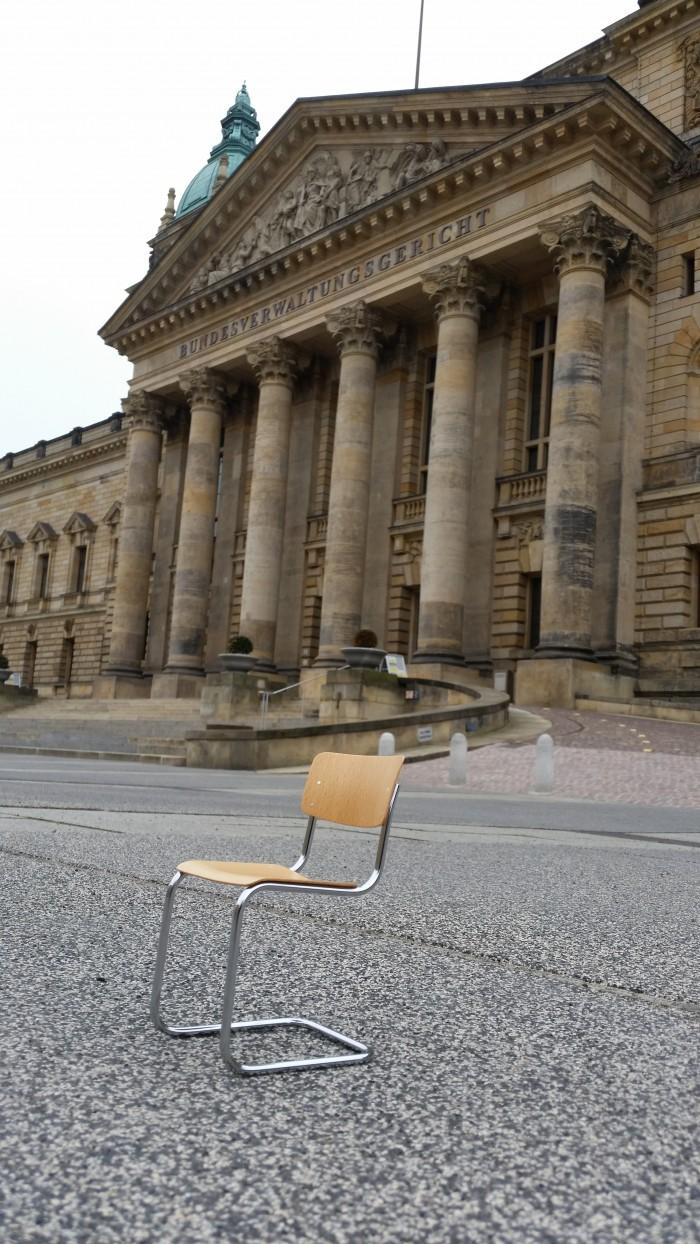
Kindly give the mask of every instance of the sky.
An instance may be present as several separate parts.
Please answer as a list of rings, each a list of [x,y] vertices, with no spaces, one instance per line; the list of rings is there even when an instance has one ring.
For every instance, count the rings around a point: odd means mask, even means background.
[[[96,334],[148,266],[148,239],[155,235],[171,184],[179,197],[220,137],[220,122],[244,79],[261,123],[261,138],[297,97],[413,87],[420,0],[166,0],[35,0],[3,6],[0,66],[0,217],[2,236],[0,331],[0,455],[108,417],[126,393],[131,366]],[[421,87],[517,80],[599,37],[603,28],[636,10],[636,0],[537,1],[501,0],[490,6],[482,0],[425,0]]]

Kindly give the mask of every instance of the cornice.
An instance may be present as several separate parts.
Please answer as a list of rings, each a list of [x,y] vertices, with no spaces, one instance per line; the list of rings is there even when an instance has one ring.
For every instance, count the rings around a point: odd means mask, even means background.
[[[436,137],[465,139],[465,126],[470,130],[469,141],[478,143],[481,132],[487,145],[499,129],[527,128],[585,98],[592,84],[566,80],[562,82],[498,84],[368,96],[345,96],[297,101],[210,202],[192,217],[160,262],[137,285],[99,332],[111,344],[123,323],[136,315],[140,321],[148,314],[148,302],[162,302],[205,253],[214,248],[239,218],[243,225],[246,215],[278,176],[322,140],[345,138],[350,142],[413,141],[429,129]]]
[[[455,194],[473,191],[492,194],[499,181],[522,170],[535,171],[559,152],[569,153],[576,142],[597,139],[609,147],[618,167],[625,164],[641,176],[651,196],[685,148],[683,142],[612,80],[600,81],[596,93],[484,148],[461,158],[428,177],[407,187],[270,257],[260,261],[172,304],[128,327],[124,323],[105,339],[122,353],[135,358],[189,329],[202,315],[217,309],[227,312],[241,296],[270,293],[289,275],[310,275],[315,266],[332,256],[342,258],[364,238],[369,244],[386,229],[406,219],[418,225],[422,217]]]
[[[84,446],[76,452],[59,456],[53,459],[48,458],[35,461],[25,467],[18,467],[0,475],[0,492],[11,489],[33,479],[60,473],[72,469],[75,465],[104,457],[117,456],[120,451],[125,452],[127,440],[126,431],[102,444]]]
[[[550,77],[565,74],[583,75],[600,74],[609,74],[613,68],[634,55],[642,45],[651,41],[675,26],[680,28],[690,18],[700,15],[700,0],[667,0],[643,8],[627,17],[605,28],[603,36],[564,58],[538,71],[526,79],[527,83],[544,82]]]

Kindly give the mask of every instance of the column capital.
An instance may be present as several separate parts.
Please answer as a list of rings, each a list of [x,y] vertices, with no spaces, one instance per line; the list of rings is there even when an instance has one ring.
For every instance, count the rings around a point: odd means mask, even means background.
[[[612,293],[627,292],[634,292],[646,301],[650,301],[654,294],[655,282],[656,254],[653,245],[642,241],[636,234],[631,234],[627,248],[621,255],[613,273]]]
[[[540,239],[553,257],[555,273],[559,276],[574,268],[593,268],[607,274],[608,268],[630,243],[631,233],[612,217],[603,213],[594,204],[590,204],[577,214],[568,214],[558,219],[546,223],[540,227]]]
[[[376,358],[379,350],[380,339],[383,333],[383,321],[380,313],[368,307],[364,300],[344,306],[326,317],[326,323],[329,331],[334,338],[341,356],[348,352],[368,354]]]
[[[179,385],[191,405],[197,403],[220,406],[224,403],[226,390],[223,378],[211,368],[201,367],[183,373],[179,378]]]
[[[423,288],[433,303],[438,322],[446,316],[453,315],[471,316],[477,320],[480,316],[486,280],[483,270],[463,255],[457,262],[442,264],[423,275]]]
[[[292,344],[282,340],[277,336],[273,336],[253,345],[247,350],[247,358],[254,370],[259,384],[273,382],[285,384],[291,389],[293,385],[300,362],[298,352]]]
[[[137,391],[129,394],[121,403],[124,414],[128,417],[130,429],[156,432],[161,433],[163,426],[163,408],[161,402],[157,398],[145,391]]]

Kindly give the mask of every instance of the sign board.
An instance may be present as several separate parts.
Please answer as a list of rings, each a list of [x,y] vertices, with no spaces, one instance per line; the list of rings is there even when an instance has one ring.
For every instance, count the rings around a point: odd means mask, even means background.
[[[405,658],[399,654],[386,654],[384,659],[386,672],[401,678],[407,678],[407,670]]]
[[[432,726],[425,726],[417,728],[417,739],[419,743],[426,743],[431,741],[433,736]]]

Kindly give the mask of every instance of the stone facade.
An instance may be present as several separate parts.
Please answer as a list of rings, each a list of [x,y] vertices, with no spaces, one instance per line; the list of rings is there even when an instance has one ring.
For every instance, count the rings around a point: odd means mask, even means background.
[[[6,459],[0,475],[1,641],[12,663],[46,692],[193,695],[233,634],[249,634],[261,670],[291,676],[310,666],[332,667],[360,625],[374,628],[383,646],[411,657],[421,668],[468,667],[476,680],[506,670],[521,701],[573,703],[577,695],[700,694],[700,171],[700,18],[693,0],[651,0],[585,48],[521,83],[300,101],[197,211],[164,213],[148,273],[102,330],[104,339],[132,360],[134,374],[121,428],[113,421]]]

